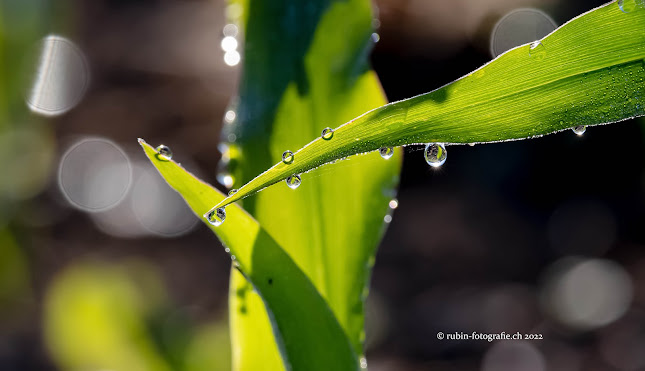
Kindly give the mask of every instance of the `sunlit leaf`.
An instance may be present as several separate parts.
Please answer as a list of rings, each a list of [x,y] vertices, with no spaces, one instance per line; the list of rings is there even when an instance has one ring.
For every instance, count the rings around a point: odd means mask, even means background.
[[[368,56],[374,44],[371,3],[367,0],[330,1],[278,0],[241,2],[244,34],[243,70],[239,98],[232,106],[236,113],[235,123],[226,124],[223,137],[230,141],[222,147],[236,187],[281,159],[284,151],[300,148],[316,136],[320,137],[324,128],[335,125],[386,103],[378,80],[368,64]],[[363,354],[364,301],[376,249],[384,230],[384,218],[389,211],[388,203],[395,195],[401,161],[400,150],[387,161],[375,153],[349,159],[329,170],[324,168],[302,175],[302,184],[296,189],[290,189],[286,184],[268,189],[256,197],[245,200],[244,207],[285,250],[308,277],[328,303],[358,354]],[[264,361],[277,359],[268,355],[274,340],[260,302],[236,295],[247,285],[240,275],[232,274],[230,303],[235,370],[281,370],[283,365]],[[325,142],[332,143],[337,139],[334,133]],[[254,314],[241,315],[240,307]],[[295,163],[302,162],[296,155]]]
[[[534,137],[581,125],[587,126],[620,121],[645,114],[642,88],[645,75],[645,6],[641,0],[624,0],[629,5],[622,10],[615,1],[575,18],[535,44],[526,44],[511,50],[479,69],[435,91],[380,107],[344,124],[336,129],[333,140],[315,139],[295,153],[295,159],[291,164],[278,163],[240,188],[236,194],[219,203],[216,207],[221,207],[241,199],[282,180],[295,173],[302,173],[337,159],[359,153],[372,151],[384,146],[398,146],[429,142],[455,143],[493,142]],[[336,181],[346,181],[339,174]],[[350,182],[345,182],[348,188],[354,185]]]
[[[345,334],[324,300],[306,276],[287,254],[263,228],[239,206],[232,206],[226,210],[226,222],[219,227],[209,225],[229,250],[237,268],[251,282],[235,295],[245,296],[259,294],[271,315],[275,331],[278,335],[278,343],[282,348],[283,356],[294,370],[351,370],[357,368],[358,360]],[[204,214],[212,203],[223,199],[224,195],[187,172],[180,166],[160,155],[144,141],[140,140],[145,153],[160,173],[177,192],[181,194],[193,211],[200,216]],[[248,308],[235,308],[243,315],[252,315]],[[257,352],[262,354],[266,350],[258,344]],[[259,369],[265,369],[259,362]]]

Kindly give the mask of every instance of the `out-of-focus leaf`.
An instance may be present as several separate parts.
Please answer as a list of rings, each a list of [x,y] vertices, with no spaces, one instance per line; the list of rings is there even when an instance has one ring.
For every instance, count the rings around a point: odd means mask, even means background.
[[[46,344],[55,362],[62,370],[121,370],[144,371],[170,371],[170,367],[158,352],[148,334],[145,319],[157,299],[155,287],[137,287],[130,272],[126,268],[93,264],[79,264],[68,269],[58,276],[49,290],[45,305],[44,331]],[[150,281],[146,276],[151,274],[143,264],[135,267],[139,282]]]

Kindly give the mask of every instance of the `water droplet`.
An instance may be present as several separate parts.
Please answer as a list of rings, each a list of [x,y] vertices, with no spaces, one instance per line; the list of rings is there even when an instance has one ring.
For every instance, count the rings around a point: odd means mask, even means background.
[[[468,143],[469,146],[474,147],[476,144],[477,143]]]
[[[391,158],[393,156],[394,152],[393,147],[383,147],[379,149],[379,154],[380,152],[381,157],[387,160]]]
[[[380,40],[380,35],[377,33],[372,33],[371,37],[373,42],[376,43],[378,43]]]
[[[293,162],[294,160],[294,153],[288,150],[284,152],[282,156],[282,160],[285,164],[289,164]]]
[[[388,224],[391,223],[392,219],[392,216],[390,215],[385,215],[384,218],[384,222]]]
[[[424,156],[426,161],[430,166],[434,167],[438,167],[444,164],[447,158],[447,152],[444,145],[440,143],[429,143],[426,147],[424,152]]]
[[[286,180],[287,185],[292,189],[295,189],[299,187],[301,183],[301,178],[299,175],[295,174],[293,175],[288,177]]]
[[[220,226],[225,220],[226,218],[226,213],[224,208],[217,208],[219,209],[211,210],[204,215],[204,216],[208,221],[210,224],[216,227]]]
[[[323,130],[321,134],[322,139],[327,140],[333,139],[332,138],[334,133],[332,129],[328,127],[324,129]]]
[[[365,357],[361,357],[360,360],[360,365],[361,369],[367,369],[367,362]]]
[[[619,7],[621,11],[625,13],[629,13],[635,10],[640,7],[640,8],[644,7],[645,3],[643,0],[618,0],[617,2]]]
[[[529,55],[537,60],[542,60],[545,58],[546,54],[546,49],[543,44],[539,41],[534,41],[534,42],[530,44],[529,53]]]
[[[573,126],[572,130],[575,134],[579,136],[583,135],[586,131],[586,126],[584,125],[578,125],[574,127]]]
[[[169,160],[171,159],[173,154],[171,150],[168,146],[161,144],[156,149],[157,153],[163,158],[167,160]]]
[[[238,189],[231,189],[228,193],[228,195],[229,197],[233,195],[238,192]]]

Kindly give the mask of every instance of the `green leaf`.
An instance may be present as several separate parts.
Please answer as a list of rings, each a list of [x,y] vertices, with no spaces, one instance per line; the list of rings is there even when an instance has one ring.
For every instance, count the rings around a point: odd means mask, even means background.
[[[248,196],[282,180],[295,173],[302,173],[337,159],[359,153],[369,152],[384,146],[398,146],[430,142],[459,143],[492,142],[536,137],[580,125],[592,125],[615,122],[645,114],[641,88],[645,74],[645,7],[642,0],[626,0],[630,12],[624,13],[615,2],[599,7],[570,21],[543,39],[534,49],[528,44],[512,49],[474,72],[435,91],[381,107],[350,121],[336,129],[333,139],[329,141],[317,138],[295,153],[295,160],[290,164],[278,163],[239,189],[237,193],[216,205],[222,207]],[[338,176],[337,180],[351,188],[355,185]]]
[[[227,222],[216,228],[208,224],[230,251],[238,269],[253,286],[247,286],[244,293],[235,293],[243,296],[255,291],[259,293],[271,316],[279,344],[282,348],[284,358],[292,370],[355,370],[358,364],[358,360],[345,333],[324,300],[302,271],[289,256],[261,226],[239,206],[234,205],[227,209]],[[196,178],[174,162],[158,155],[156,150],[142,140],[139,140],[147,156],[173,189],[179,192],[194,212],[200,216],[207,212],[211,204],[223,199],[224,195]],[[256,351],[261,354],[266,350],[261,348],[267,344],[257,344]],[[265,369],[260,363],[256,363],[260,369]],[[254,341],[248,332],[248,340]],[[247,315],[252,314],[245,309]]]
[[[243,12],[245,36],[243,59],[244,67],[236,111],[237,121],[225,128],[224,137],[236,139],[225,147],[224,156],[230,159],[229,168],[238,186],[282,158],[283,151],[299,148],[321,133],[324,128],[344,122],[361,113],[387,103],[380,85],[368,62],[369,52],[373,46],[371,1],[367,0],[330,1],[273,0],[269,1],[249,1]],[[327,302],[352,343],[356,354],[363,354],[364,322],[363,306],[376,249],[384,230],[384,216],[389,212],[388,203],[395,195],[402,155],[398,150],[394,157],[386,161],[375,153],[344,161],[329,172],[325,168],[303,175],[300,187],[293,190],[284,185],[269,189],[256,197],[245,200],[244,207],[288,253],[309,278]],[[234,343],[234,354],[238,364],[237,370],[255,370],[259,368],[244,367],[255,359],[261,362],[267,355],[259,355],[257,349],[264,349],[273,341],[264,318],[238,315],[238,307],[251,308],[256,312],[261,310],[240,299],[234,287],[244,287],[244,282],[234,274],[231,286],[231,319],[234,339],[252,333],[254,341],[261,337],[263,345],[241,341]],[[262,370],[281,370],[281,365],[263,363]]]

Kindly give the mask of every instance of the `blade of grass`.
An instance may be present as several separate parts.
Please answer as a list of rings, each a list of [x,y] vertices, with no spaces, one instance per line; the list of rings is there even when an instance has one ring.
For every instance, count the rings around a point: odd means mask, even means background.
[[[237,268],[253,286],[246,289],[256,291],[260,294],[273,322],[273,328],[287,369],[300,370],[354,370],[358,368],[358,359],[348,338],[325,301],[302,271],[266,231],[240,207],[234,206],[227,210],[228,217],[234,220],[218,228],[208,225],[229,249]],[[210,204],[224,198],[223,194],[196,178],[174,162],[158,156],[157,151],[143,140],[139,140],[148,158],[173,189],[179,193],[198,216],[203,215],[208,209]]]
[[[383,106],[362,115],[337,128],[331,141],[317,138],[296,152],[293,163],[278,163],[243,186],[232,196],[216,204],[215,208],[223,207],[257,192],[294,174],[300,174],[335,160],[355,154],[372,151],[385,146],[398,146],[430,142],[453,143],[478,143],[512,140],[536,137],[580,125],[593,125],[615,122],[645,114],[641,89],[645,75],[645,7],[642,0],[628,0],[638,3],[638,7],[629,13],[622,12],[616,2],[609,3],[573,19],[546,37],[534,48],[528,44],[510,50],[476,71],[432,92]]]

